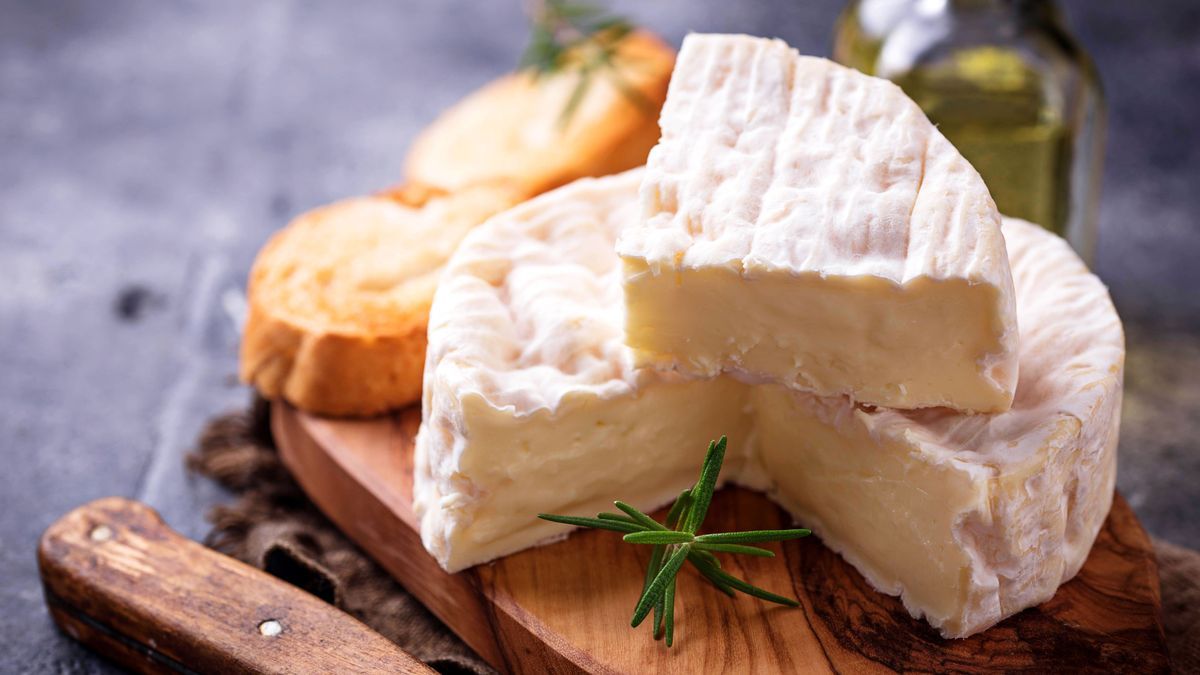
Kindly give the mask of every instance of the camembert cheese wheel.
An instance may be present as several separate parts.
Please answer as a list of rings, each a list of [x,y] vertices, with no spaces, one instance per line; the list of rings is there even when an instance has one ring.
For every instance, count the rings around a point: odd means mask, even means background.
[[[637,366],[623,339],[622,268],[613,246],[619,231],[637,217],[640,170],[608,178],[578,181],[498,215],[471,233],[452,257],[435,296],[429,326],[422,426],[417,440],[415,498],[424,545],[451,572],[563,536],[568,528],[536,519],[537,512],[593,515],[620,498],[648,511],[663,505],[693,481],[707,442],[725,433],[731,440],[725,478],[766,492],[848,560],[880,591],[900,596],[907,608],[949,637],[969,636],[1049,597],[1079,570],[1110,507],[1113,494],[1124,352],[1122,327],[1105,288],[1061,239],[1021,220],[1003,221],[1022,329],[1021,377],[1011,409],[995,414],[963,414],[944,408],[908,411],[863,407],[844,397],[821,398],[777,385],[749,385],[727,376],[694,380]]]

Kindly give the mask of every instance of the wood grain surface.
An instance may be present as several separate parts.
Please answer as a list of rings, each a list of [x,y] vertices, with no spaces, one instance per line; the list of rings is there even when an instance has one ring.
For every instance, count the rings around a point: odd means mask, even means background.
[[[45,530],[37,553],[47,604],[54,621],[64,632],[126,668],[144,673],[434,673],[385,638],[338,609],[274,577],[185,538],[168,528],[155,511],[141,503],[115,497],[95,501],[71,512]]]
[[[1025,671],[1166,672],[1169,666],[1161,623],[1158,578],[1150,541],[1120,495],[1082,571],[1044,605],[1023,612],[978,635],[962,640],[944,640],[924,622],[911,618],[897,598],[877,593],[852,567],[813,538],[771,545],[778,558],[723,557],[733,572],[762,587],[800,598],[801,608],[789,609],[742,596],[729,600],[690,571],[680,575],[675,647],[668,651],[645,627],[634,632],[627,624],[641,588],[649,548],[625,546],[614,532],[584,531],[572,534],[569,541],[533,549],[455,574],[446,574],[422,548],[411,504],[413,439],[421,416],[415,408],[372,421],[338,421],[310,417],[283,404],[274,405],[272,425],[283,459],[314,502],[345,532],[490,663],[507,672],[852,672],[929,671],[964,672]],[[734,487],[717,493],[709,525],[718,530],[784,527],[791,523],[787,515],[759,493]]]

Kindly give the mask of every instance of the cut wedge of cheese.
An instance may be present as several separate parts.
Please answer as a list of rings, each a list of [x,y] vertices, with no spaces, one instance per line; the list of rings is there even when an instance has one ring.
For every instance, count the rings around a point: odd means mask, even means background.
[[[620,498],[648,510],[664,504],[692,481],[708,440],[728,433],[731,443],[724,476],[738,483],[766,491],[838,551],[882,592],[900,595],[912,615],[925,618],[948,637],[967,636],[1046,599],[1079,569],[1110,507],[1113,491],[1124,350],[1122,328],[1104,287],[1059,238],[1022,221],[1004,221],[1024,331],[1020,383],[1012,409],[993,415],[965,415],[946,409],[899,411],[857,406],[844,397],[821,398],[775,385],[751,386],[729,377],[689,380],[651,369],[638,369],[622,340],[621,266],[611,247],[621,227],[635,217],[638,171],[609,178],[576,182],[499,215],[470,234],[451,260],[433,303],[422,419],[416,450],[415,499],[424,544],[445,568],[453,571],[565,535],[567,528],[535,519],[539,511],[591,516]]]
[[[624,265],[628,344],[635,350],[637,364],[702,376],[731,373],[751,382],[768,381],[823,395],[848,395],[860,402],[897,408],[945,406],[967,411],[1002,411],[1010,406],[1018,374],[1017,333],[1012,282],[997,210],[980,176],[896,85],[817,58],[802,57],[781,41],[744,36],[688,35],[683,44],[660,120],[662,138],[650,155],[641,194],[643,219],[623,231],[617,248]]]

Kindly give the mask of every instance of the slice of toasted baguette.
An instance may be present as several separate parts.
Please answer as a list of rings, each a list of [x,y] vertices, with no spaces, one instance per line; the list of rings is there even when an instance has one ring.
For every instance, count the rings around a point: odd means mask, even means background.
[[[674,51],[650,32],[636,31],[619,42],[610,67],[593,70],[583,97],[568,115],[563,115],[582,77],[576,68],[536,78],[528,72],[514,73],[488,84],[445,112],[416,139],[406,162],[409,182],[451,192],[479,183],[508,183],[527,198],[582,177],[606,175],[642,165],[660,135],[657,121],[674,63]]]
[[[241,377],[265,396],[284,399],[309,412],[341,416],[369,416],[419,401],[429,306],[442,264],[471,227],[517,202],[581,177],[612,173],[641,165],[659,136],[657,120],[673,66],[674,52],[654,35],[639,30],[621,40],[612,68],[598,70],[564,126],[562,114],[580,81],[577,69],[536,79],[526,73],[512,74],[489,84],[447,111],[417,139],[407,161],[409,179],[404,185],[381,195],[346,200],[304,214],[273,238],[260,253],[252,271],[248,292],[249,311],[241,348]]]
[[[439,271],[465,234],[484,219],[516,203],[520,198],[507,189],[484,186],[465,189],[453,195],[435,195],[407,190],[386,195],[347,199],[301,215],[271,239],[258,256],[251,273],[248,290],[248,314],[241,347],[241,377],[269,398],[283,398],[302,409],[327,415],[360,416],[380,413],[419,400],[426,344],[425,335],[429,309]]]

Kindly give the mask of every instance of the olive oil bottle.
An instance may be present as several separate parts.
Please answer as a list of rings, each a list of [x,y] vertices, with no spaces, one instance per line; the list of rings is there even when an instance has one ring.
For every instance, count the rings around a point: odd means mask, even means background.
[[[834,59],[867,73],[893,80],[908,94],[981,174],[1002,213],[1031,220],[1065,237],[1089,264],[1094,255],[1105,115],[1099,80],[1089,59],[1065,30],[1057,7],[1049,0],[853,0],[844,12],[835,31]]]

